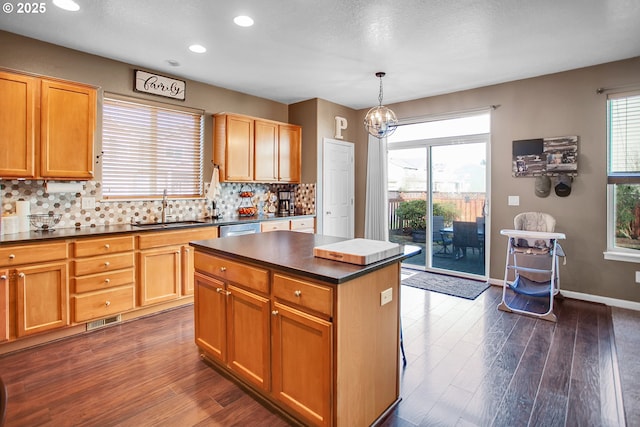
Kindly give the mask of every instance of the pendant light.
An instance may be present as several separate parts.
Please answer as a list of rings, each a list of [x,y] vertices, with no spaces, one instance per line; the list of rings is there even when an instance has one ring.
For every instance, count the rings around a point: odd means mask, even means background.
[[[382,105],[383,95],[382,77],[384,77],[386,73],[382,72],[378,72],[374,75],[380,79],[379,99],[379,105],[370,109],[367,113],[364,120],[364,126],[368,133],[380,139],[390,136],[396,129],[398,124],[398,121],[394,112],[388,108]]]

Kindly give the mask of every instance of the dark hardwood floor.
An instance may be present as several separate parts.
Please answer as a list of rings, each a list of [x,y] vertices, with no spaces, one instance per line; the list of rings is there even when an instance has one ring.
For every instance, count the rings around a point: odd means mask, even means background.
[[[618,406],[610,311],[605,306],[566,299],[558,304],[558,324],[496,310],[502,290],[493,286],[474,301],[434,293],[404,286],[402,290],[402,313],[404,340],[408,363],[402,371],[402,401],[382,424],[386,426],[615,426],[625,425]],[[192,310],[190,306],[99,330],[39,347],[0,357],[0,374],[7,384],[9,393],[7,426],[287,426],[287,422],[261,405],[232,382],[201,361],[194,344]]]

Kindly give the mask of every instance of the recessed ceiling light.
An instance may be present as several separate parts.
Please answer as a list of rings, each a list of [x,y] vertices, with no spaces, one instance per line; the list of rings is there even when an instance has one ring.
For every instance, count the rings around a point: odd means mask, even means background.
[[[53,4],[58,7],[65,10],[70,11],[77,11],[81,8],[80,7],[75,1],[71,0],[53,0]]]
[[[202,53],[206,52],[207,49],[203,46],[198,44],[194,44],[194,45],[189,46],[189,50],[195,53]]]
[[[234,18],[234,23],[239,26],[244,27],[249,27],[253,25],[254,23],[253,19],[251,17],[242,15]]]

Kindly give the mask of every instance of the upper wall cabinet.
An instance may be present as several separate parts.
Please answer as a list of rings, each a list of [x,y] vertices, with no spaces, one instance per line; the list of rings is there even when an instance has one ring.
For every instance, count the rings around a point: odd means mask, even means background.
[[[93,152],[96,115],[96,90],[91,87],[77,84],[38,78],[19,74],[0,72],[0,146],[0,178],[32,178],[85,180],[93,178]]]
[[[276,182],[299,183],[301,175],[301,127],[294,125],[268,120],[233,114],[215,114],[214,119],[214,162],[220,167],[220,181],[225,182]]]

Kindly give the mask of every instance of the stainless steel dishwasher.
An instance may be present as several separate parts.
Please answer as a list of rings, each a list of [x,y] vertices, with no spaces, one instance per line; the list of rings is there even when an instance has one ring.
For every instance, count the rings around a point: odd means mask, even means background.
[[[250,222],[248,223],[237,224],[229,225],[222,225],[219,229],[220,233],[220,237],[224,237],[240,235],[249,234],[259,233],[261,229],[260,227],[260,223],[256,222]]]

